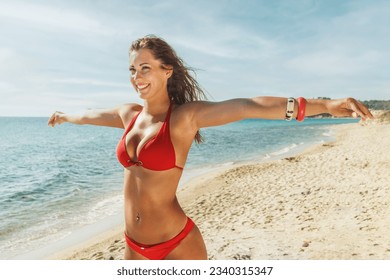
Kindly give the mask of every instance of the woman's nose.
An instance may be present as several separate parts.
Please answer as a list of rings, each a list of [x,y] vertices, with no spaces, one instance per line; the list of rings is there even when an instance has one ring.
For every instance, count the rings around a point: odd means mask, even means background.
[[[136,80],[141,77],[142,77],[142,75],[140,71],[135,71],[135,73],[134,71],[132,75],[131,73],[131,78],[135,80]]]

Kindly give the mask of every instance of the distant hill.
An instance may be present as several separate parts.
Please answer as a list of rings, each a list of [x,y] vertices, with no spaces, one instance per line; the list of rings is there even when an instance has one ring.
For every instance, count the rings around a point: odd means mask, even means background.
[[[366,105],[370,110],[390,110],[390,100],[384,101],[386,100],[370,100],[368,101],[362,101],[362,103]]]

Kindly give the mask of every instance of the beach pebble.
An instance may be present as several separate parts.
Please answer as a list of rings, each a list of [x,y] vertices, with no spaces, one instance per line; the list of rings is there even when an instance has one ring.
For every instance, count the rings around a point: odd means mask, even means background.
[[[304,240],[302,247],[309,247],[309,242],[305,241]]]

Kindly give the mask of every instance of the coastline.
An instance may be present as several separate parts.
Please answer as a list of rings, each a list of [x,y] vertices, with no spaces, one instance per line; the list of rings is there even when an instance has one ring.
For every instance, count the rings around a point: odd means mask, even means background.
[[[390,124],[372,124],[364,126],[357,124],[336,125],[337,140],[312,147],[297,155],[260,163],[255,162],[230,165],[190,179],[178,190],[178,198],[186,213],[196,222],[204,237],[210,259],[390,259],[390,239],[388,235],[390,228],[390,185],[389,163],[390,159]],[[115,228],[67,250],[48,257],[47,259],[122,259],[124,246],[123,228]]]

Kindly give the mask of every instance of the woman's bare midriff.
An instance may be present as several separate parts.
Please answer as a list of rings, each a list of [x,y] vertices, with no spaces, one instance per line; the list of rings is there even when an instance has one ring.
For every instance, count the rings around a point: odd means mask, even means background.
[[[176,197],[176,190],[182,173],[181,169],[175,168],[163,171],[154,171],[143,168],[140,166],[132,166],[124,171],[125,227],[126,234],[132,239],[139,243],[146,244],[157,244],[168,240],[174,237],[184,228],[187,218]]]

